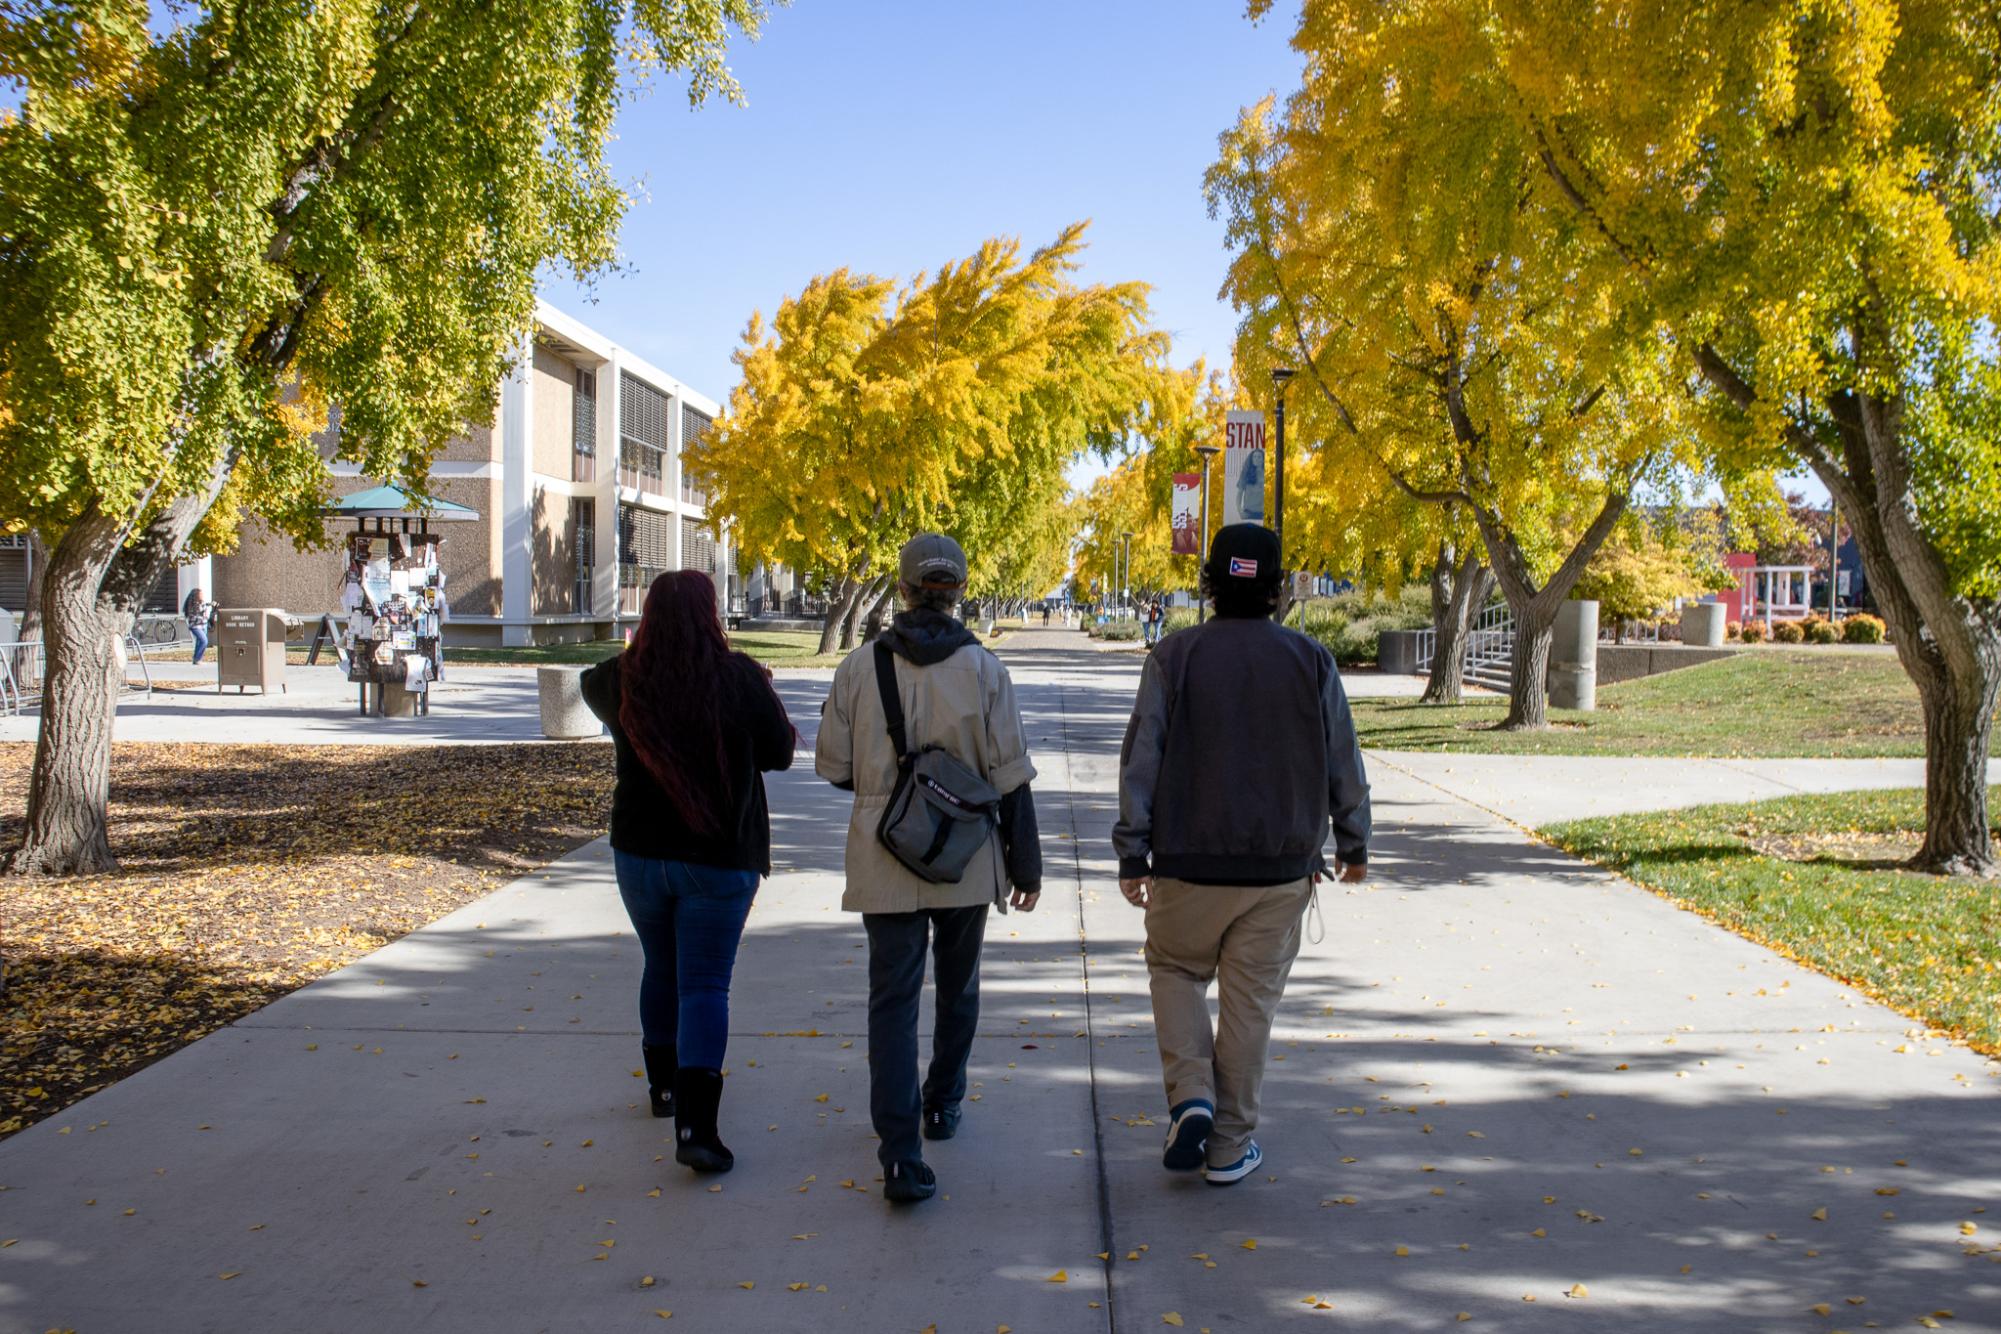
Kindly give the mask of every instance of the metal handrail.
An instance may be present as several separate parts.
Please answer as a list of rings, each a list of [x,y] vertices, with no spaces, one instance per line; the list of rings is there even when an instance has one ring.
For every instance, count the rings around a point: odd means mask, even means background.
[[[0,715],[19,715],[27,709],[31,698],[38,704],[42,693],[39,683],[47,679],[41,661],[45,643],[39,639],[31,641],[0,641]],[[127,660],[121,688],[148,695],[154,691],[147,651],[136,634],[128,634],[121,637]],[[131,678],[130,668],[136,660],[141,679],[135,683]],[[31,691],[28,680],[38,683]],[[169,647],[154,644],[153,648]]]
[[[1512,663],[1515,634],[1515,619],[1510,609],[1502,602],[1484,610],[1468,628],[1461,641],[1462,666],[1467,670],[1494,663]],[[1419,673],[1429,673],[1437,650],[1435,628],[1429,627],[1418,631],[1416,668]]]

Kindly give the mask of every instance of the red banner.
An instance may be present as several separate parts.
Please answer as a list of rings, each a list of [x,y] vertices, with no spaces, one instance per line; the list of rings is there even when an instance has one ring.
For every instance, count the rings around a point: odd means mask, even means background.
[[[1199,522],[1201,478],[1199,474],[1174,474],[1171,513],[1172,535],[1172,553],[1179,555],[1200,555],[1201,539]]]

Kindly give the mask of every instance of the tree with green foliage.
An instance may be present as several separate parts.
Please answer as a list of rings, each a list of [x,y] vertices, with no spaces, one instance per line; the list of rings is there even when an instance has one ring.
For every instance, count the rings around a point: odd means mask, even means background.
[[[223,550],[248,508],[277,530],[315,539],[327,472],[313,436],[339,404],[339,457],[423,492],[433,452],[469,424],[490,420],[498,385],[532,320],[535,274],[547,262],[587,275],[609,263],[624,199],[602,154],[633,73],[684,71],[691,102],[735,91],[722,55],[731,27],[755,35],[764,0],[550,0],[478,5],[368,0],[175,6],[158,14],[136,0],[23,0],[0,8],[0,76],[17,102],[0,120],[0,527],[35,530],[51,547],[42,603],[49,669],[24,842],[10,860],[16,873],[84,874],[113,866],[106,830],[110,738],[120,669],[117,648],[145,591],[188,545]]]

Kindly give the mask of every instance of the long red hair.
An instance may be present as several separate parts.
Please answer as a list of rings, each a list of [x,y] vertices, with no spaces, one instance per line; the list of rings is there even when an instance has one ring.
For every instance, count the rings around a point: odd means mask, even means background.
[[[711,837],[723,832],[732,790],[732,762],[724,731],[724,702],[733,685],[729,645],[717,613],[715,587],[709,576],[696,570],[662,573],[651,583],[634,637],[622,654],[620,724],[627,740],[685,824],[695,833]]]

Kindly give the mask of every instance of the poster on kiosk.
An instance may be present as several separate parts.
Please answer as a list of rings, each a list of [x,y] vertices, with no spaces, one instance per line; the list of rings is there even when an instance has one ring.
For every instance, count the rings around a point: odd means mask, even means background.
[[[1259,411],[1231,411],[1226,416],[1223,497],[1223,521],[1225,525],[1245,522],[1262,524],[1266,522],[1265,495],[1266,460],[1264,415]]]
[[[1177,555],[1199,555],[1201,544],[1199,521],[1201,478],[1199,474],[1175,473],[1172,480],[1171,507],[1171,552]]]

